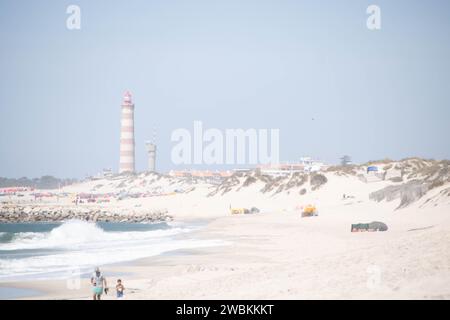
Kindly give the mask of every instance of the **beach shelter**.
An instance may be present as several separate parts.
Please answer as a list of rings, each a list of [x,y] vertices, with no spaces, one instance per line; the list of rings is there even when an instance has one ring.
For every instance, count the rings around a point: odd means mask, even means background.
[[[351,227],[351,232],[366,232],[383,231],[387,231],[388,227],[385,223],[377,221],[372,221],[374,222],[366,223],[362,223],[352,224]]]

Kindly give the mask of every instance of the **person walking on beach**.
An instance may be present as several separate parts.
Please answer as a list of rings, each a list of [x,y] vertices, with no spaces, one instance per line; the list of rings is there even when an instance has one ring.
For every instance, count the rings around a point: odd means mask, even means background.
[[[123,296],[125,288],[124,287],[122,283],[121,279],[119,279],[117,280],[116,291],[116,295],[117,299],[123,299]]]
[[[101,296],[103,292],[103,291],[105,287],[105,292],[107,292],[107,284],[106,279],[100,271],[99,267],[96,267],[93,275],[91,278],[92,289],[93,295],[93,300],[101,300]]]

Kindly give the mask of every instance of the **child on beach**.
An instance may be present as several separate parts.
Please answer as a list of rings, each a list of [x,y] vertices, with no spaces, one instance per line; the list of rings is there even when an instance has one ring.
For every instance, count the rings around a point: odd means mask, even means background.
[[[118,278],[116,288],[116,293],[117,299],[123,299],[123,293],[125,289],[120,278],[119,280]]]

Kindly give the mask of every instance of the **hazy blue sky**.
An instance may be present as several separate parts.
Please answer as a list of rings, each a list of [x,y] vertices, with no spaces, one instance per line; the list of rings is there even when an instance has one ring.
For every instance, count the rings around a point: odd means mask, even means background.
[[[305,154],[330,162],[337,162],[340,155],[349,154],[357,162],[387,157],[400,158],[411,156],[450,158],[450,1],[351,1],[249,0],[79,1],[34,1],[0,0],[0,176],[15,177],[50,174],[62,177],[82,177],[108,167],[118,170],[119,155],[120,107],[123,91],[130,89],[135,99],[136,157],[138,171],[146,168],[145,140],[149,139],[156,125],[158,146],[157,167],[163,171],[171,169],[170,152],[174,144],[169,140],[172,130],[183,127],[192,130],[193,120],[202,120],[205,128],[280,128],[281,160],[294,160]],[[366,28],[366,7],[371,4],[380,5],[382,17],[382,30],[372,32]],[[66,27],[66,9],[71,3],[81,6],[81,30],[70,31]]]

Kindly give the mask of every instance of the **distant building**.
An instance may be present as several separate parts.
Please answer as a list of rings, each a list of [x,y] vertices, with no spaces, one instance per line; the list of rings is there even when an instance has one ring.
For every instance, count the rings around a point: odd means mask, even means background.
[[[323,170],[326,166],[323,162],[316,160],[315,160],[310,157],[301,157],[299,163],[304,166],[304,171],[307,172],[314,172]]]
[[[97,174],[97,175],[90,177],[87,178],[90,180],[97,180],[105,178],[108,178],[113,176],[113,173],[111,168],[104,168],[102,172]]]
[[[340,158],[341,162],[342,167],[343,166],[347,166],[352,164],[352,161],[350,156],[346,155],[344,155],[344,156]]]
[[[202,182],[214,184],[219,184],[225,179],[234,173],[231,171],[221,171],[199,170],[170,170],[169,175],[173,177],[184,178],[189,181],[196,182],[200,181]]]
[[[257,167],[261,172],[261,174],[275,177],[282,176],[286,176],[290,175],[294,173],[301,173],[316,172],[325,169],[326,165],[321,161],[315,160],[310,157],[301,157],[298,162],[290,163],[281,163],[277,164],[261,165]]]

